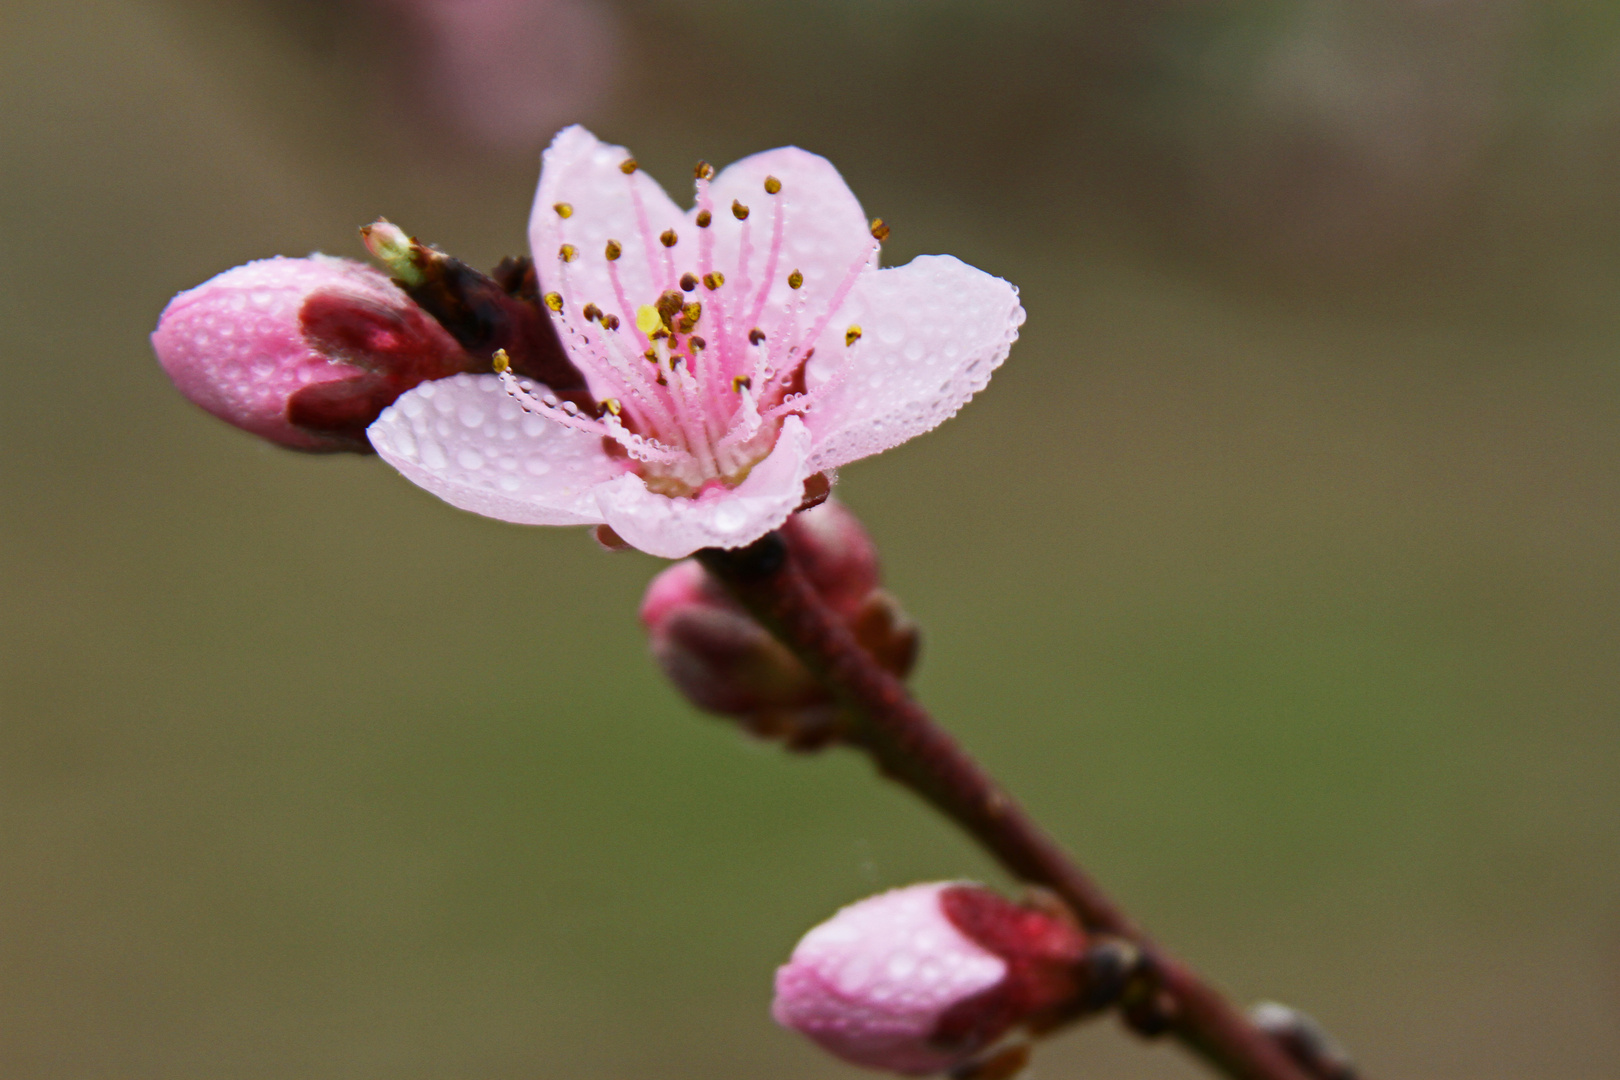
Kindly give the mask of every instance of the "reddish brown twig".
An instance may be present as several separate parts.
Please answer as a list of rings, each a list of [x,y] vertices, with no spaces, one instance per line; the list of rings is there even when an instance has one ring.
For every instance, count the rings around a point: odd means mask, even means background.
[[[795,567],[782,540],[774,532],[745,548],[701,550],[697,558],[850,709],[855,719],[850,741],[868,752],[883,773],[913,790],[972,835],[1015,876],[1061,895],[1088,929],[1130,940],[1141,951],[1158,993],[1123,1010],[1128,1021],[1141,1031],[1166,1030],[1227,1076],[1241,1080],[1313,1080],[1273,1037],[1264,1032],[1186,966],[1157,946],[911,697],[903,684],[872,660]]]

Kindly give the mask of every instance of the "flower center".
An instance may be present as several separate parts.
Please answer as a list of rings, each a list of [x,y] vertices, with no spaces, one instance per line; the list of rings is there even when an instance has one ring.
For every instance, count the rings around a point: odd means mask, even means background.
[[[738,200],[717,216],[708,190],[713,168],[701,162],[696,170],[696,243],[683,245],[674,227],[654,236],[635,184],[630,183],[641,249],[647,274],[621,274],[621,266],[635,258],[618,239],[609,239],[598,256],[563,241],[558,252],[557,288],[543,298],[561,325],[566,348],[601,398],[595,409],[582,408],[502,372],[507,390],[526,408],[574,428],[601,434],[657,494],[693,498],[714,487],[736,487],[773,449],[785,417],[806,411],[839,380],[861,330],[852,326],[845,333],[845,355],[815,391],[806,392],[805,366],[860,273],[872,264],[875,245],[866,247],[830,293],[814,297],[799,269],[783,270],[782,257],[791,208],[778,178],[766,176],[762,188],[770,203],[769,240],[757,259],[752,210]],[[634,296],[625,286],[627,275],[652,282],[657,294]],[[563,222],[574,217],[571,203],[553,207]],[[619,166],[629,181],[637,169],[633,159]],[[720,227],[736,230],[721,246],[715,236]],[[583,260],[603,260],[594,268]],[[586,295],[593,287],[606,295]]]

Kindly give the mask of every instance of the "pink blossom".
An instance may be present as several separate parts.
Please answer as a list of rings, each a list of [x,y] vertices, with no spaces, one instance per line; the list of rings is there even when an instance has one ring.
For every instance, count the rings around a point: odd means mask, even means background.
[[[383,413],[369,433],[380,454],[413,481],[462,509],[527,524],[606,524],[630,545],[672,559],[706,546],[741,547],[779,526],[801,505],[809,478],[899,444],[940,424],[986,384],[1011,347],[1024,317],[1014,286],[947,256],[923,256],[902,267],[880,269],[874,228],[830,162],[800,149],[782,148],[748,157],[718,174],[698,166],[695,207],[683,213],[624,151],[575,126],[560,133],[546,153],[530,232],[543,292],[569,354],[600,406],[584,410],[513,374],[455,377],[419,387]]]
[[[370,450],[362,435],[381,410],[408,387],[464,369],[469,359],[449,334],[382,274],[360,263],[315,255],[304,259],[277,257],[235,267],[173,298],[162,314],[151,341],[164,370],[187,399],[220,418],[278,444],[302,450]]]
[[[1056,1015],[1073,1003],[1081,985],[1077,975],[1086,942],[1067,920],[1048,912],[1013,904],[981,886],[962,883],[929,883],[894,890],[852,904],[806,934],[777,974],[773,1013],[778,1022],[803,1033],[830,1052],[857,1065],[907,1074],[936,1073],[973,1061],[1014,1028]]]

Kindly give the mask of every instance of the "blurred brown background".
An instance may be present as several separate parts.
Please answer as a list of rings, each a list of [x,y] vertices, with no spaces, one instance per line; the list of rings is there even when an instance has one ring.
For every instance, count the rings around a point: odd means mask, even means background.
[[[996,875],[970,847],[847,754],[791,760],[690,711],[648,664],[633,610],[655,560],[599,553],[581,531],[519,529],[456,513],[372,460],[303,458],[258,444],[182,402],[154,363],[145,339],[168,296],[234,264],[275,253],[361,254],[354,228],[380,213],[478,263],[521,249],[539,149],[559,123],[582,119],[679,190],[691,164],[794,142],[832,157],[869,209],[894,224],[888,259],[945,250],[1020,284],[1030,316],[1024,339],[988,392],[938,433],[845,471],[840,490],[885,547],[893,586],[926,627],[919,693],[1152,928],[1244,1000],[1275,996],[1317,1014],[1385,1080],[1595,1080],[1620,1073],[1620,7],[1595,0],[1163,0],[761,0],[697,3],[432,0],[10,0],[0,7],[0,296],[7,384],[0,418],[0,1076],[31,1078],[783,1078],[855,1076],[768,1021],[769,974],[807,926],[865,893],[923,878]],[[1179,1056],[1094,1027],[1061,1036],[1037,1057],[1040,1077],[1185,1078],[1200,1075]]]

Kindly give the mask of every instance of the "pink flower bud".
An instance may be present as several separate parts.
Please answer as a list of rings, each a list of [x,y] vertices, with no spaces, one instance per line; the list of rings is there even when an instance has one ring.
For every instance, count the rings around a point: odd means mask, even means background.
[[[668,568],[651,582],[640,612],[656,660],[681,691],[700,708],[741,719],[756,734],[784,739],[797,749],[813,749],[833,738],[836,709],[826,689],[694,561],[684,561]],[[918,633],[892,596],[880,588],[876,550],[855,515],[831,501],[791,517],[781,530],[792,557],[821,596],[881,665],[900,677],[909,673],[917,655]]]
[[[449,334],[382,274],[359,263],[321,256],[300,259],[277,257],[238,266],[172,299],[151,338],[160,363],[180,391],[192,402],[224,420],[275,443],[301,450],[370,452],[364,429],[399,395],[419,383],[465,370],[471,361]]]
[[[639,615],[649,632],[653,653],[666,673],[693,702],[712,711],[732,715],[805,706],[822,700],[819,685],[791,654],[754,621],[693,561],[682,561],[660,574],[647,590]]]
[[[846,617],[854,613],[880,583],[880,568],[876,548],[858,518],[840,503],[830,499],[810,509],[794,514],[780,529],[799,566],[825,600]]]
[[[980,886],[957,883],[930,883],[898,889],[852,904],[804,936],[776,977],[773,1015],[780,1024],[799,1031],[838,1057],[857,1065],[905,1074],[926,1075],[969,1064],[1018,1026],[1041,1027],[1073,1005],[1082,990],[1079,972],[1086,942],[1078,929],[1058,915],[1011,903]]]

